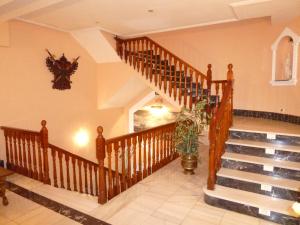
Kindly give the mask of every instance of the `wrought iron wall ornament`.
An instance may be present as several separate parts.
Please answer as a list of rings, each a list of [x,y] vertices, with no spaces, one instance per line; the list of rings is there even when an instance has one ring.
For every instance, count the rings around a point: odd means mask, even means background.
[[[55,89],[63,90],[67,89],[71,89],[71,85],[72,81],[70,80],[70,76],[75,73],[78,67],[78,62],[79,57],[73,60],[73,62],[68,61],[64,54],[58,59],[57,58],[56,60],[54,55],[50,53],[48,49],[46,49],[49,55],[46,59],[46,64],[50,72],[54,73],[54,80],[52,80],[53,83],[52,88]]]

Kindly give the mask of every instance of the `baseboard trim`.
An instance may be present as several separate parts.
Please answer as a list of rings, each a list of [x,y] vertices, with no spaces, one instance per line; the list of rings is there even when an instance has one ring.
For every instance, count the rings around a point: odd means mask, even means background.
[[[249,117],[260,118],[268,119],[286,122],[295,124],[300,125],[300,116],[291,115],[272,112],[258,111],[250,110],[238,109],[234,109],[234,115],[239,116]]]

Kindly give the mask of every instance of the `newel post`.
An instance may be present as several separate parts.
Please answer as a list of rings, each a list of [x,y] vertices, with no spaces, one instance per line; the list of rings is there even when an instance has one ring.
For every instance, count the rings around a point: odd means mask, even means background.
[[[46,128],[46,124],[47,124],[46,120],[42,120],[41,123],[42,127],[40,131],[41,145],[41,146],[43,153],[43,174],[44,172],[43,182],[46,184],[50,184],[49,170],[48,153],[48,129]]]
[[[105,169],[104,165],[105,155],[105,139],[103,136],[103,127],[99,126],[97,129],[98,137],[97,135],[96,144],[96,154],[99,164],[99,188],[98,203],[103,204],[105,204],[107,201],[106,179]]]
[[[210,109],[210,100],[211,90],[212,74],[212,65],[210,64],[208,64],[207,75],[207,100],[208,110],[211,110]],[[207,111],[209,112],[211,111],[209,111]]]
[[[234,79],[233,72],[232,68],[233,70],[233,66],[232,64],[228,64],[227,80],[231,86],[230,101],[230,118],[228,119],[230,119],[229,123],[231,127],[233,120],[233,118],[232,120],[233,114],[233,87]]]
[[[212,115],[213,115],[211,121],[209,131],[209,169],[208,174],[207,189],[212,190],[214,190],[214,188],[216,180],[216,154],[215,150],[216,134],[216,108],[214,108]]]

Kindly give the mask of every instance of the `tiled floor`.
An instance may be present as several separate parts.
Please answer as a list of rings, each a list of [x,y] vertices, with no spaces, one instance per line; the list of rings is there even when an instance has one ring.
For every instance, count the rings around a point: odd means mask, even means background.
[[[202,156],[202,162],[196,170],[196,175],[192,176],[183,174],[180,165],[180,161],[176,160],[118,196],[103,206],[97,204],[96,198],[52,187],[18,175],[11,176],[10,181],[27,188],[35,192],[92,216],[105,221],[114,225],[174,225],[178,224],[185,225],[269,225],[274,224],[272,223],[252,217],[213,207],[204,203],[202,187],[206,184],[207,166],[207,147],[203,145],[201,154]],[[38,205],[9,192],[9,199],[11,203],[4,211],[2,205],[0,209],[0,224],[6,225],[9,221],[13,224],[40,224],[36,221],[47,221],[42,224],[78,224]],[[24,201],[24,205],[19,203]]]

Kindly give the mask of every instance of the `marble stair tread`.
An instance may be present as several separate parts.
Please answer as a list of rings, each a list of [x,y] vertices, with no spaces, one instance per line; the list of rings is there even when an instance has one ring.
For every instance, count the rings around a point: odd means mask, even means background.
[[[241,139],[232,139],[232,138],[227,140],[226,144],[230,144],[237,145],[253,147],[262,148],[270,148],[282,151],[286,151],[300,153],[300,146],[291,145],[285,144],[279,144],[271,143],[260,141],[249,140]]]
[[[292,211],[291,207],[294,202],[287,200],[275,198],[268,196],[246,191],[230,188],[218,185],[215,185],[215,190],[208,190],[205,186],[204,193],[209,196],[212,197],[229,201],[239,203],[245,205],[263,209],[294,217],[297,215]]]
[[[274,177],[260,174],[230,169],[226,168],[222,168],[218,171],[217,175],[223,177],[249,182],[254,183],[268,185],[276,187],[295,191],[300,192],[300,181],[289,179]]]
[[[232,160],[237,161],[251,163],[275,167],[288,169],[293,170],[300,171],[300,164],[299,162],[295,162],[283,160],[276,160],[268,158],[253,156],[242,154],[237,153],[225,152],[222,157],[222,159]]]
[[[239,116],[234,116],[233,125],[229,130],[236,131],[252,132],[259,133],[273,133],[278,135],[282,135],[300,137],[300,125],[293,124],[285,122],[279,121],[270,120],[270,119],[255,118]]]

